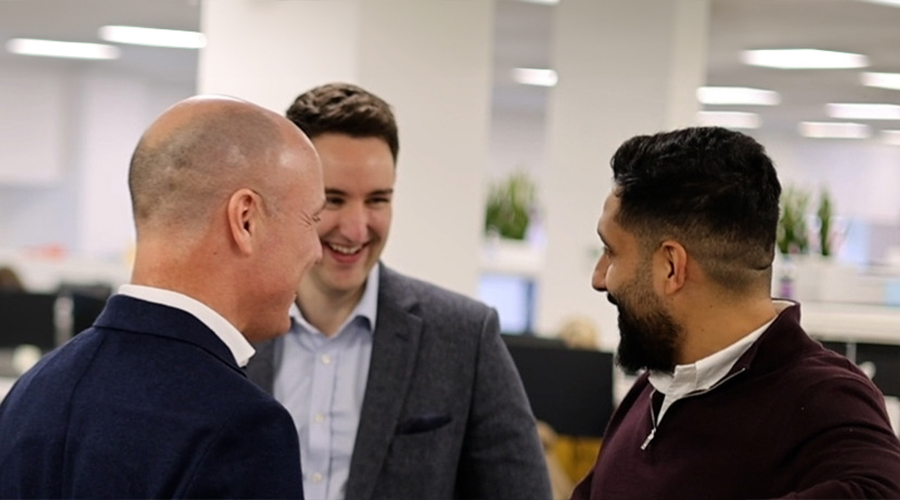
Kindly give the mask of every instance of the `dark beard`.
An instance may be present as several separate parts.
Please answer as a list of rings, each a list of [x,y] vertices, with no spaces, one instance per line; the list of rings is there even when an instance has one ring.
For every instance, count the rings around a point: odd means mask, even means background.
[[[619,314],[618,319],[620,334],[620,340],[617,351],[616,363],[625,371],[632,374],[644,369],[673,373],[676,362],[677,351],[682,337],[682,329],[662,307],[659,298],[639,288],[640,283],[633,283],[622,287],[615,297],[608,293],[608,300],[617,306]],[[638,304],[644,312],[640,314],[636,313]]]

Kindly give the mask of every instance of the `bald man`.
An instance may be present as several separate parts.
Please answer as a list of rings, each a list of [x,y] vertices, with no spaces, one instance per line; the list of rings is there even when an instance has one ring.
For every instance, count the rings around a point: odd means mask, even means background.
[[[325,201],[320,161],[308,138],[286,118],[244,101],[225,97],[199,96],[180,102],[162,114],[145,132],[132,157],[129,179],[137,236],[137,248],[132,280],[111,297],[95,325],[45,357],[18,381],[0,407],[0,498],[302,498],[298,437],[289,412],[247,379],[242,368],[254,351],[250,343],[268,339],[289,329],[288,311],[303,273],[322,256],[315,226]]]

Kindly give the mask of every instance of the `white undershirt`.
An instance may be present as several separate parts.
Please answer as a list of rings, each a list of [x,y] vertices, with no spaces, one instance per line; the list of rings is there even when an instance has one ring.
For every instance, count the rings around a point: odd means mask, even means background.
[[[776,319],[774,318],[729,346],[691,364],[683,365],[677,365],[672,374],[654,370],[650,370],[649,381],[656,391],[664,394],[664,399],[657,417],[657,424],[661,421],[668,408],[675,402],[689,395],[693,395],[708,391],[726,376],[739,359]],[[793,303],[785,301],[773,301],[778,315]]]

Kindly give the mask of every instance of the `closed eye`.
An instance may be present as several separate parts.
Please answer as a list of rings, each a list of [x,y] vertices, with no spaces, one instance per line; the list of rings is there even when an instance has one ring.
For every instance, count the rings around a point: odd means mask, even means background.
[[[372,205],[381,205],[390,203],[391,199],[388,197],[374,197],[376,198],[371,198],[367,200],[367,204]]]

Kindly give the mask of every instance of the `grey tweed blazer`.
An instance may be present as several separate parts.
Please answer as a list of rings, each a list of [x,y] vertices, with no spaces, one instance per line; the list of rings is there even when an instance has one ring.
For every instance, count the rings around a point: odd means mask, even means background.
[[[345,495],[348,500],[381,499],[550,499],[551,491],[544,456],[524,390],[512,360],[500,336],[497,311],[477,301],[400,274],[381,265],[377,318],[368,379]],[[249,378],[271,393],[281,351],[281,338],[259,345],[247,369]]]

